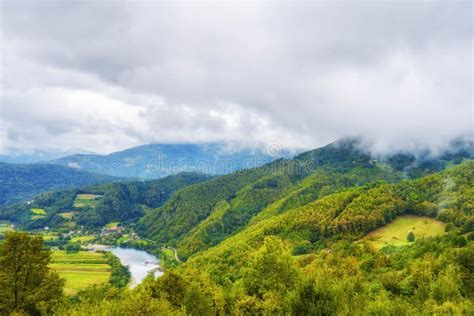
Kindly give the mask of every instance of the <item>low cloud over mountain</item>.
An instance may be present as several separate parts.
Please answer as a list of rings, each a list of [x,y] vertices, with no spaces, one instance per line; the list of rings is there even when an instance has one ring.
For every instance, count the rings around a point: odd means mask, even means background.
[[[1,152],[43,148],[81,148],[104,153],[144,143],[210,142],[221,141],[255,145],[277,141],[283,147],[311,148],[344,136],[361,135],[369,138],[378,151],[413,148],[421,144],[437,147],[443,146],[452,138],[473,133],[472,89],[472,3],[464,2],[445,4],[439,2],[393,3],[266,3],[208,3],[117,2],[113,1],[64,3],[3,1],[1,5]]]

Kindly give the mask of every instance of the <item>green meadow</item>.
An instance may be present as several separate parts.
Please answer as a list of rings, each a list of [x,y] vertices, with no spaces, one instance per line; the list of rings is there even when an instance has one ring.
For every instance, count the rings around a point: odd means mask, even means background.
[[[398,247],[408,245],[407,235],[411,230],[414,234],[416,239],[424,237],[434,236],[443,234],[446,224],[428,217],[423,217],[407,215],[398,217],[389,224],[382,227],[368,234],[365,239],[376,249],[380,249],[386,246],[391,245]]]
[[[1,223],[0,224],[0,234],[2,234],[6,231],[10,229],[9,226],[9,224],[4,222],[3,222]]]
[[[34,215],[47,215],[46,211],[44,209],[38,208],[32,208],[31,211]]]
[[[107,224],[106,225],[107,228],[113,228],[118,226],[119,222],[115,221],[116,222],[111,222]]]
[[[42,235],[43,239],[43,240],[47,241],[48,240],[56,240],[60,237],[57,234],[53,233],[47,233]]]
[[[91,236],[76,236],[72,238],[71,237],[71,242],[74,243],[86,243],[91,241],[95,239],[97,237]]]
[[[46,216],[47,214],[45,210],[40,208],[32,208],[31,211],[31,219],[34,220],[42,218]]]
[[[59,213],[58,215],[66,219],[72,219],[77,212],[71,211],[69,212]]]
[[[82,251],[68,254],[66,251],[61,251],[57,250],[52,252],[52,257],[50,267],[58,272],[60,276],[66,280],[65,291],[66,295],[72,295],[85,288],[91,285],[107,283],[110,277],[111,268],[108,264],[103,254],[94,252]]]
[[[99,195],[89,194],[78,194],[74,202],[73,206],[79,208],[88,206],[95,207],[96,204],[98,199],[99,199],[103,196]]]

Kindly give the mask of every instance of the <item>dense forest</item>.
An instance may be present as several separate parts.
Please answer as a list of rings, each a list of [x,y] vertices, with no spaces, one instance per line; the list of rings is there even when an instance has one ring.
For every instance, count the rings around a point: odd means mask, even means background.
[[[143,235],[158,241],[176,246],[183,258],[217,244],[251,222],[257,221],[309,203],[330,194],[341,191],[347,188],[398,182],[404,179],[415,178],[441,170],[450,165],[461,162],[465,157],[471,157],[473,153],[462,146],[437,158],[419,158],[406,154],[395,154],[380,160],[361,149],[359,139],[343,139],[329,145],[301,154],[290,160],[281,159],[261,167],[242,171],[216,178],[201,184],[181,190],[173,196],[161,207],[147,213],[140,221],[138,227]]]

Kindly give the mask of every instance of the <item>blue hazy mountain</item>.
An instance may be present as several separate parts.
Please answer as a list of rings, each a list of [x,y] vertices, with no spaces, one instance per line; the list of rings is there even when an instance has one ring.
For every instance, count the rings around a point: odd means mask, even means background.
[[[58,165],[40,163],[34,164],[10,164],[0,162],[0,205],[9,204],[27,199],[32,197],[39,193],[54,190],[77,187],[113,181],[118,179],[110,176],[81,171]]]
[[[61,165],[80,170],[121,177],[129,177],[147,179],[157,178],[181,172],[197,172],[215,175],[226,174],[242,169],[256,167],[280,158],[290,156],[289,152],[281,151],[277,148],[272,148],[272,155],[261,149],[235,148],[230,148],[224,144],[216,143],[206,144],[154,144],[144,145],[105,155],[76,154],[51,161],[51,163]]]
[[[73,149],[71,150],[44,150],[22,151],[14,151],[7,154],[0,154],[0,162],[18,164],[33,163],[44,162],[57,159],[59,158],[76,154],[96,154],[90,151],[79,149]]]

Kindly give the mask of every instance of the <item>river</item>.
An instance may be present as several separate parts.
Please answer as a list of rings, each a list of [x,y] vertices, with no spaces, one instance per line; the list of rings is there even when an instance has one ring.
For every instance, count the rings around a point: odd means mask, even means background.
[[[111,247],[106,246],[102,245],[89,245],[84,248],[92,250],[100,250],[109,251],[119,258],[123,266],[128,266],[131,274],[131,282],[130,287],[134,287],[140,283],[148,274],[150,271],[154,271],[155,276],[161,276],[163,273],[159,264],[159,259],[147,252],[142,250],[138,250],[129,248]]]

